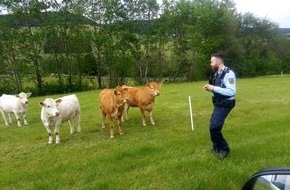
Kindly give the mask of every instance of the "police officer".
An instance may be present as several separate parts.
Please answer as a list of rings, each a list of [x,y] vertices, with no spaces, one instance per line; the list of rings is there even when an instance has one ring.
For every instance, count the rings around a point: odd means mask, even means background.
[[[224,65],[224,57],[222,53],[215,53],[211,55],[211,59],[210,66],[214,72],[214,76],[210,78],[209,84],[207,84],[202,88],[213,93],[212,101],[214,106],[214,108],[211,116],[209,130],[212,143],[212,148],[211,153],[218,153],[218,159],[222,160],[227,157],[230,151],[229,145],[222,135],[222,130],[224,122],[226,118],[232,109],[235,105],[236,83],[236,78],[235,73]]]

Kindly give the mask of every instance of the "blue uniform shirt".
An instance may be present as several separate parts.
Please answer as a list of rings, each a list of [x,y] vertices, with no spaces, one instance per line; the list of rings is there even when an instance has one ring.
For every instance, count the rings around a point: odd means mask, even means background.
[[[234,97],[236,93],[236,78],[235,74],[232,70],[228,70],[230,71],[226,73],[225,74],[221,82],[222,83],[221,86],[214,86],[213,93],[217,93],[223,96],[225,96],[229,97],[228,100],[234,99]],[[226,67],[225,66],[222,70],[226,69]]]

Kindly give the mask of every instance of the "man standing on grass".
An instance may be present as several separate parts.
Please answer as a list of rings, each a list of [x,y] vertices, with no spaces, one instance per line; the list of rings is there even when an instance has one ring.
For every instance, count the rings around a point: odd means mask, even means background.
[[[224,65],[224,57],[222,53],[215,53],[211,55],[211,60],[210,65],[215,74],[210,80],[208,85],[207,83],[203,88],[213,93],[212,101],[214,106],[214,108],[211,116],[209,129],[210,131],[210,135],[213,146],[210,153],[218,153],[218,159],[222,160],[227,157],[230,151],[229,145],[224,138],[222,134],[222,130],[224,122],[226,118],[232,109],[235,105],[236,83],[236,78],[235,73]]]

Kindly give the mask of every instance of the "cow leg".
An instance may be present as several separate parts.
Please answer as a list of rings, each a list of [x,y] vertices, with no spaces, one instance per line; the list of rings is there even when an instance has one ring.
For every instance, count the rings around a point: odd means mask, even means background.
[[[150,112],[149,110],[150,120],[152,125],[155,125],[155,123],[153,119],[153,110],[151,110]]]
[[[124,118],[124,112],[121,117],[121,121],[124,122],[125,121]],[[124,107],[124,111],[126,111],[127,104],[125,102]]]
[[[2,115],[5,122],[5,125],[8,126],[9,124],[6,118],[4,110],[0,109],[2,110],[0,110]]]
[[[25,111],[23,114],[24,125],[28,125],[27,118],[27,113]]]
[[[126,102],[125,106],[125,110],[126,120],[128,120],[129,119],[128,114],[128,112],[130,107]]]
[[[74,128],[72,123],[72,119],[71,117],[68,121],[68,122],[70,129],[70,134],[73,134],[74,132]]]
[[[48,144],[52,144],[53,139],[52,134],[52,132],[49,126],[45,126],[47,130],[49,137]]]
[[[122,135],[123,135],[123,131],[121,127],[122,121],[122,117],[123,115],[119,116],[118,117],[118,122],[117,120],[119,130],[119,134]]]
[[[78,114],[77,117],[78,131],[79,132],[81,132],[81,124],[80,126],[81,121],[80,114]]]
[[[59,134],[60,123],[56,123],[54,131],[56,138],[56,144],[59,144],[60,143],[60,139]]]
[[[101,118],[102,116],[102,128],[104,129],[105,128],[105,124],[106,114],[105,112],[101,111],[102,113]]]
[[[125,102],[124,106],[125,120],[128,120],[129,119],[128,114],[128,113],[130,106],[126,103]],[[122,122],[124,122],[124,115],[123,113],[121,120],[122,118]]]
[[[17,120],[17,123],[18,127],[21,127],[20,117],[18,113],[16,112],[14,112],[14,114]]]
[[[145,109],[140,108],[141,113],[142,117],[142,121],[144,128],[146,126],[145,115]]]
[[[8,118],[9,125],[10,124],[12,124],[12,118],[11,114],[12,114],[10,111],[8,114],[7,112]]]
[[[108,119],[110,127],[110,138],[114,138],[114,125],[113,120],[111,116],[108,116]]]

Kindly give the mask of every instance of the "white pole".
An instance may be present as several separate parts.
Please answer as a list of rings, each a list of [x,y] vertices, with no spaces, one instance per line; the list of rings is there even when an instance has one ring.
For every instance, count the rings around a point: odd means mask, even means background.
[[[189,98],[189,104],[190,114],[191,126],[193,132],[194,130],[193,120],[192,109],[191,102],[191,98],[189,95],[188,100]]]

